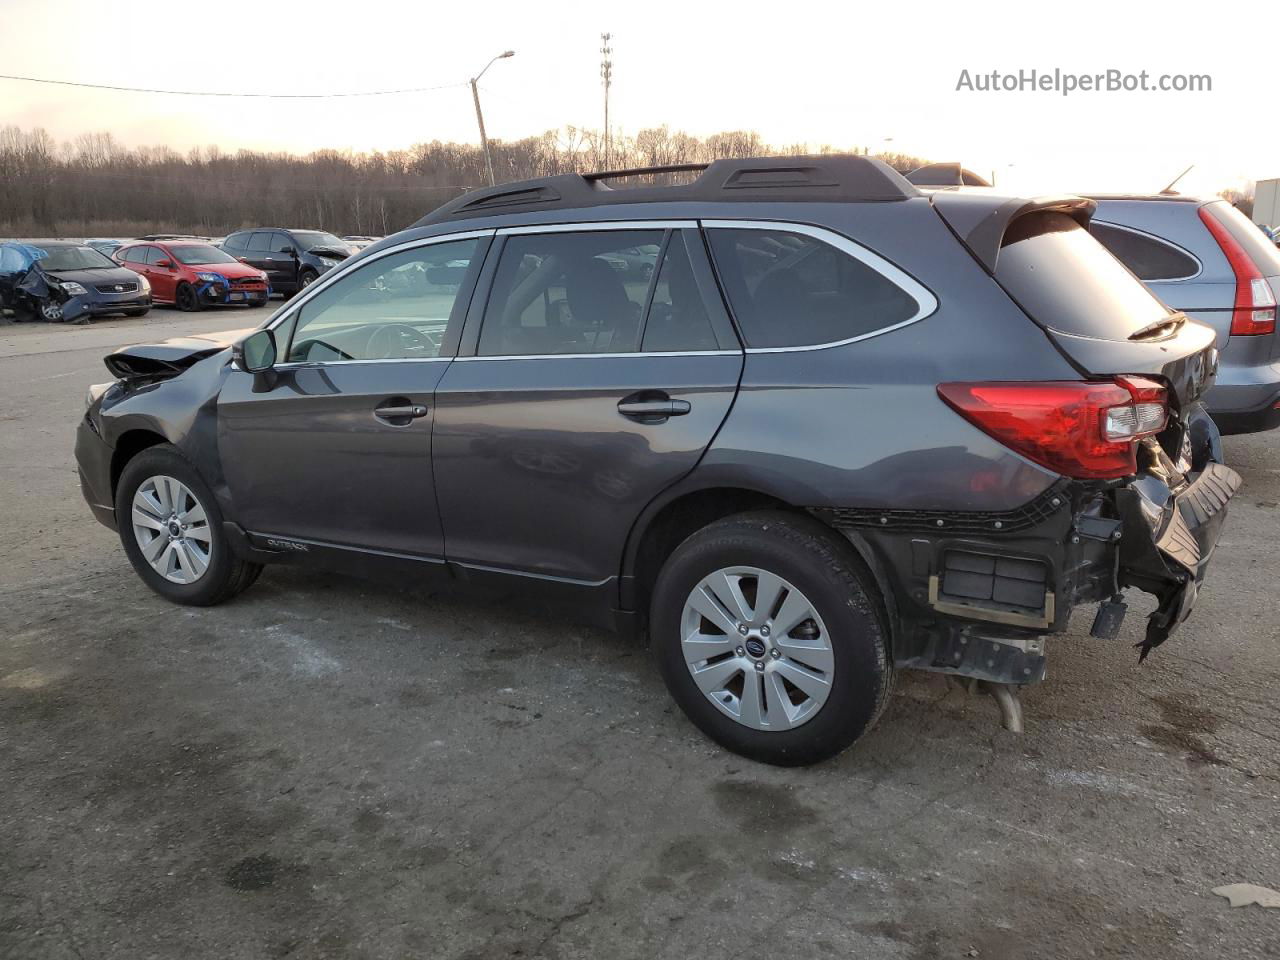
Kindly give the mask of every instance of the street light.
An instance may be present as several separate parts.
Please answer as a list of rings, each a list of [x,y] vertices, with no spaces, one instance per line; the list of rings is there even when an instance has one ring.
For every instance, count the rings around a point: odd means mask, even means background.
[[[485,157],[489,183],[492,187],[495,183],[495,177],[478,94],[478,81],[492,64],[497,60],[513,57],[515,52],[511,50],[507,50],[491,59],[477,75],[469,81],[472,90],[482,147]]]

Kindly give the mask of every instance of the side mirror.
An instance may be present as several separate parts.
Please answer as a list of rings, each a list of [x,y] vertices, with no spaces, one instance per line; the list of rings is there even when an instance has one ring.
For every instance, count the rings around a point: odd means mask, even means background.
[[[273,367],[277,359],[277,349],[273,332],[270,328],[256,331],[233,347],[233,358],[238,365],[247,372],[255,374],[265,372]]]
[[[281,247],[278,252],[289,255],[295,258],[297,257],[297,253],[295,249],[291,246]]]
[[[161,259],[155,262],[155,264],[158,267],[172,269],[173,265],[172,261],[168,259]]]

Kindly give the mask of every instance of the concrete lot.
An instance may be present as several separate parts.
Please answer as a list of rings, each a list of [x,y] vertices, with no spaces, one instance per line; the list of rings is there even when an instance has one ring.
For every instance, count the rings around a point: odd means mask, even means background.
[[[905,676],[880,727],[838,760],[809,770],[780,770],[748,763],[705,742],[672,706],[644,651],[534,608],[274,568],[237,602],[204,611],[169,606],[140,585],[111,533],[93,522],[75,484],[71,442],[86,384],[107,379],[99,357],[118,343],[252,324],[263,314],[158,311],[141,321],[0,328],[0,958],[555,958],[825,957],[889,958],[1280,957],[1280,910],[1231,909],[1210,888],[1239,880],[1280,888],[1280,561],[1280,434],[1228,440],[1228,456],[1246,478],[1200,607],[1179,634],[1140,668],[1133,648],[1149,606],[1136,606],[1119,641],[1089,639],[1087,614],[1051,646],[1050,680],[1026,694],[1027,734],[1001,731],[993,702],[950,692],[934,678]]]

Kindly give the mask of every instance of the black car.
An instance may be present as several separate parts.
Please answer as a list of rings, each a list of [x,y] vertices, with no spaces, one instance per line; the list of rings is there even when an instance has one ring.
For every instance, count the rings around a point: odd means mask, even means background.
[[[1130,586],[1155,595],[1141,649],[1143,657],[1192,612],[1239,477],[1223,464],[1219,434],[1199,402],[1215,373],[1214,331],[1164,307],[1087,232],[1091,200],[922,192],[875,159],[830,157],[716,161],[689,185],[608,190],[608,175],[570,175],[473,191],[324,276],[251,335],[192,338],[119,351],[106,359],[117,381],[94,388],[76,440],[83,495],[152,590],[179,604],[217,604],[247,588],[267,563],[336,565],[420,584],[431,577],[527,584],[572,600],[581,611],[648,638],[672,695],[697,726],[730,749],[773,764],[811,763],[847,747],[881,715],[896,668],[955,674],[996,694],[1010,728],[1021,724],[1016,689],[1046,676],[1046,635],[1064,631],[1074,608],[1099,603],[1093,634],[1116,638]],[[650,270],[616,269],[650,250]]]
[[[274,228],[259,228],[229,234],[220,245],[226,252],[267,273],[271,289],[289,295],[307,287],[322,275],[352,255],[353,251],[350,245],[333,235],[324,231]]]
[[[95,317],[114,315],[145,316],[152,304],[150,287],[144,277],[125,268],[86,244],[77,242],[33,240],[22,243],[0,243],[0,305],[20,318],[37,318],[52,322],[84,323]]]

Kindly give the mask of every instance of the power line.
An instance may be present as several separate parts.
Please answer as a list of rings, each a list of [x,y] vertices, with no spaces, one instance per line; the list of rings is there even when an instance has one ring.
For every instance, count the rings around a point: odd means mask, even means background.
[[[0,74],[0,79],[34,83],[123,92],[184,96],[269,99],[327,99],[414,94],[456,88],[466,86],[466,82],[461,82],[425,87],[353,92],[290,94],[199,91],[132,87]]]

